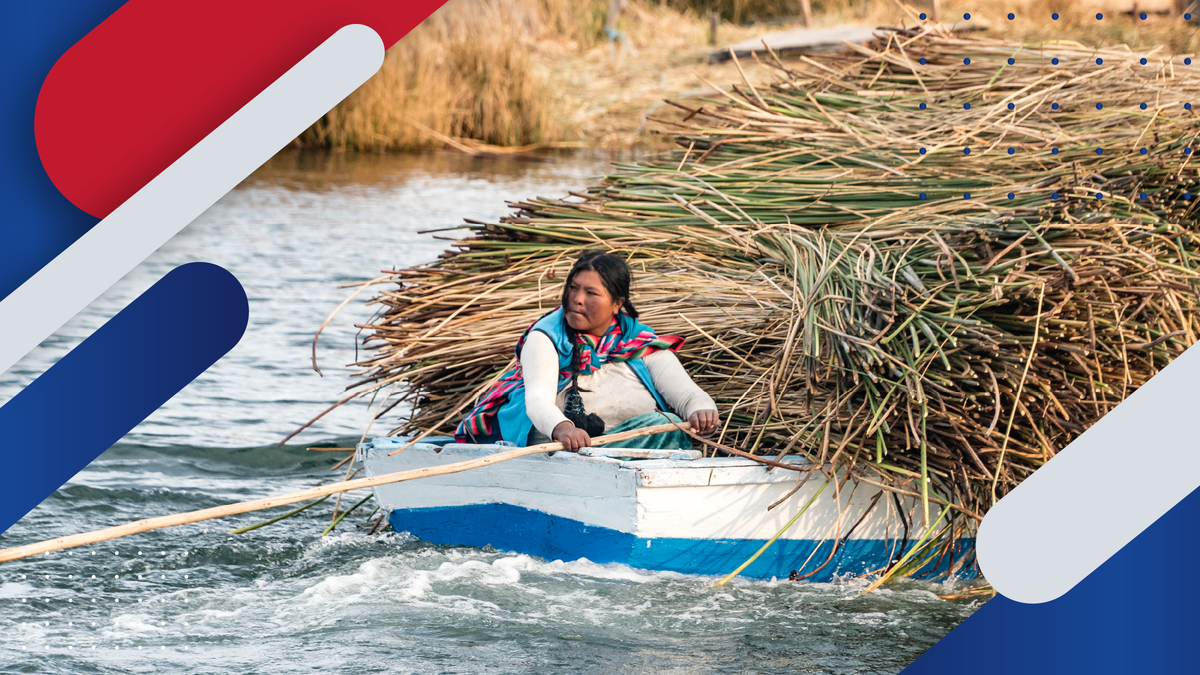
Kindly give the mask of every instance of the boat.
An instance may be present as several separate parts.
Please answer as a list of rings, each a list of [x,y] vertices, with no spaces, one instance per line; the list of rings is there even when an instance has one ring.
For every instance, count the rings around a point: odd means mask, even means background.
[[[740,573],[749,578],[823,581],[881,573],[914,551],[913,561],[928,557],[913,576],[972,578],[974,538],[961,537],[947,544],[925,545],[921,501],[841,476],[836,486],[820,472],[794,471],[739,457],[704,457],[696,450],[640,450],[617,448],[586,448],[577,453],[563,451],[526,456],[478,469],[374,487],[376,499],[394,529],[438,545],[487,547],[554,560],[623,564],[636,568],[701,575],[728,575],[757,553],[774,537],[779,537]],[[512,444],[461,444],[448,437],[428,437],[410,445],[411,437],[380,437],[358,444],[357,453],[368,477],[471,460],[513,449]],[[804,457],[785,456],[778,463],[808,469]],[[930,531],[937,531],[940,513],[931,502]]]

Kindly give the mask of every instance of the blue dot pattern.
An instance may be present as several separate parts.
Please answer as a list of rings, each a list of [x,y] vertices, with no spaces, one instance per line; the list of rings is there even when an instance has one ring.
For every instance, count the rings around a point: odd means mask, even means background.
[[[1144,200],[1149,199],[1147,193],[1143,191],[1138,194],[1139,199]],[[1144,156],[1148,154],[1148,148],[1142,146],[1138,152]],[[1058,200],[1060,196],[1059,192],[1053,191],[1050,196],[1054,200]],[[1102,200],[1104,196],[1102,192],[1095,192],[1095,200]],[[1191,196],[1190,192],[1183,192],[1184,201],[1190,201]],[[1143,57],[1138,60],[1142,66],[1148,65],[1148,59]],[[1060,105],[1054,101],[1051,105],[1052,110],[1059,111]],[[924,102],[919,102],[919,110],[926,110],[928,105]],[[1017,152],[1015,148],[1009,147],[1006,152],[1011,156]],[[1104,151],[1103,147],[1097,147],[1095,151],[1097,155],[1103,155]],[[1006,59],[1009,65],[1015,65],[1015,57],[1010,57]],[[1011,111],[1015,110],[1015,103],[1009,102],[1006,107]],[[1006,197],[1010,200],[1015,199],[1015,192],[1008,192]],[[1143,102],[1138,105],[1141,110],[1147,110],[1148,104]],[[1101,101],[1095,104],[1097,110],[1103,110],[1104,106]],[[964,57],[963,61],[964,65],[970,65],[971,61],[970,57]],[[1051,155],[1059,155],[1059,149],[1055,147],[1051,149]],[[927,193],[919,192],[919,199],[927,200]],[[927,154],[927,149],[922,147],[918,150],[921,156]],[[1056,57],[1052,59],[1052,65],[1059,65],[1060,59]],[[971,149],[967,147],[963,149],[963,155],[970,155]],[[1184,154],[1189,156],[1192,152],[1192,148],[1184,148]],[[963,103],[964,110],[971,110],[971,103]],[[1192,105],[1188,102],[1184,104],[1184,109],[1191,111]],[[1008,13],[1008,20],[1015,20],[1015,13]],[[1096,13],[1096,20],[1103,20],[1103,13]],[[1103,65],[1103,58],[1095,58],[1097,65]],[[1140,15],[1141,20],[1147,20],[1147,14],[1143,11]],[[927,59],[923,57],[918,60],[923,65],[927,65]],[[971,197],[969,191],[962,196],[967,201]],[[1185,65],[1191,65],[1191,58],[1184,58]],[[1053,13],[1052,20],[1059,20],[1059,14]],[[964,13],[964,20],[970,20],[970,13]],[[928,16],[924,13],[920,13],[921,20],[925,20]],[[1190,20],[1190,14],[1185,14],[1185,20]]]

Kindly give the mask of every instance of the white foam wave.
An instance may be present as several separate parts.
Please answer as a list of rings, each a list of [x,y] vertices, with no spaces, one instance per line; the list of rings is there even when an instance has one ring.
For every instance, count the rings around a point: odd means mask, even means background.
[[[0,599],[28,597],[32,597],[36,589],[32,584],[25,582],[5,582],[0,584]]]
[[[113,618],[109,632],[111,634],[129,633],[138,635],[157,634],[165,633],[164,629],[154,624],[149,614],[143,613],[119,614]]]

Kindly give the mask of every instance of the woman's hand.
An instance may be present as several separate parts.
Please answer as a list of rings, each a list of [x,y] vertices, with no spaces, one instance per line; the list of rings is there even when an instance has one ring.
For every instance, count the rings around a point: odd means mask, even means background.
[[[553,431],[552,439],[562,443],[564,450],[576,452],[582,448],[591,446],[591,439],[587,432],[578,428],[571,421],[563,421],[556,426]]]
[[[688,420],[691,426],[691,430],[702,436],[709,436],[715,431],[719,420],[717,410],[700,410],[692,413]]]

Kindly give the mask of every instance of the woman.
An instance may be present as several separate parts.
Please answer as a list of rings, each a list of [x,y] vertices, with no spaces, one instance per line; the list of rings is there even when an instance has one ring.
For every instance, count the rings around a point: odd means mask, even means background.
[[[687,419],[695,432],[708,436],[716,429],[718,417],[714,401],[691,380],[675,355],[685,340],[671,336],[657,336],[652,329],[637,321],[638,313],[629,298],[630,270],[622,257],[600,252],[587,252],[578,259],[565,280],[560,307],[543,316],[524,333],[516,347],[518,365],[504,374],[456,429],[458,442],[490,443],[501,439],[522,446],[555,440],[572,452],[589,446],[595,436]],[[675,431],[625,441],[615,447],[664,448],[691,448],[690,437]]]

